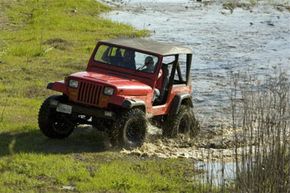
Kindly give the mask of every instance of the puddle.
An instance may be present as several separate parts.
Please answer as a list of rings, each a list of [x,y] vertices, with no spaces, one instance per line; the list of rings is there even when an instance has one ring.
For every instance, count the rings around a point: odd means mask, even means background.
[[[235,179],[236,175],[236,163],[234,162],[227,162],[223,163],[219,162],[209,162],[211,163],[205,162],[199,162],[196,164],[196,168],[201,170],[205,170],[205,173],[201,174],[202,175],[197,176],[202,182],[210,184],[218,185],[227,184],[227,182],[229,182]],[[194,178],[196,178],[195,175]]]

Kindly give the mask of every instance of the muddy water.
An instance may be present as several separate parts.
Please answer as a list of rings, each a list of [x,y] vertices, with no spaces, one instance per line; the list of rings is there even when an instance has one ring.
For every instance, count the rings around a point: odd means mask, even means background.
[[[202,120],[204,128],[213,127],[218,127],[222,124],[228,123],[230,115],[229,101],[230,89],[230,80],[229,75],[232,73],[244,73],[253,74],[257,80],[272,75],[275,70],[282,68],[288,70],[290,63],[290,12],[286,10],[282,12],[277,10],[272,6],[262,5],[246,10],[239,8],[235,9],[232,14],[229,10],[223,9],[221,4],[215,3],[208,5],[186,0],[181,0],[177,1],[173,0],[135,0],[121,1],[115,0],[114,3],[120,5],[118,9],[104,16],[118,22],[131,24],[139,29],[146,29],[152,32],[151,38],[156,40],[168,42],[176,42],[187,45],[192,48],[194,53],[192,74],[193,92],[194,101],[198,118]]]

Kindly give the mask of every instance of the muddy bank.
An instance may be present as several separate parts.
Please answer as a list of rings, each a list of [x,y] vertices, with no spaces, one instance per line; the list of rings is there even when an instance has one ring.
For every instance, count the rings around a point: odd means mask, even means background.
[[[216,132],[216,130],[212,132],[207,131],[202,133],[193,140],[189,141],[182,139],[168,139],[162,138],[162,136],[158,134],[151,134],[145,143],[139,148],[128,150],[124,149],[120,151],[121,154],[138,156],[139,157],[145,159],[152,157],[157,157],[166,159],[171,158],[183,158],[192,160],[195,168],[202,171],[200,175],[192,177],[196,180],[198,180],[204,183],[209,183],[217,185],[226,183],[234,179],[236,175],[235,173],[236,165],[236,158],[241,156],[245,151],[247,147],[237,147],[239,144],[237,138],[233,135],[241,132],[239,131],[234,131],[231,129],[227,129],[227,133],[223,133],[223,131]],[[209,181],[209,176],[211,176]]]
[[[156,127],[150,126],[149,129],[149,133],[148,137],[146,141],[142,146],[142,147],[131,150],[127,150],[123,149],[120,153],[136,155],[142,157],[149,157],[172,158],[188,158],[199,161],[203,161],[210,160],[215,161],[223,159],[226,161],[233,161],[234,157],[233,156],[235,152],[241,154],[243,148],[239,148],[242,144],[241,130],[235,130],[228,128],[225,132],[220,129],[202,131],[198,136],[191,140],[188,140],[180,138],[168,139],[170,138],[163,138],[161,134],[163,132]]]
[[[197,146],[190,146],[179,143],[173,140],[159,140],[153,143],[147,142],[141,147],[133,150],[128,150],[124,149],[120,152],[124,154],[136,155],[142,157],[149,157],[172,158],[189,158],[198,161],[219,161],[222,159],[227,162],[235,161],[233,155],[234,155],[237,150],[239,156],[242,152],[242,148],[235,149],[235,148],[220,149],[208,148],[201,148]]]

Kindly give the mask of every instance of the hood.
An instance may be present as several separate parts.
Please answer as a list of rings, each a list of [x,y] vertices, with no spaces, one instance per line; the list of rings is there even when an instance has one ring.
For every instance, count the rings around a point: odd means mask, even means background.
[[[146,95],[151,92],[152,92],[152,88],[146,84],[143,83],[135,79],[132,79],[121,75],[117,75],[112,73],[102,74],[104,73],[88,72],[79,72],[73,74],[69,76],[69,79],[76,79],[81,81],[82,80],[94,82],[102,85],[114,87],[117,91],[117,94],[122,95],[127,95],[138,96],[142,95],[142,96]]]

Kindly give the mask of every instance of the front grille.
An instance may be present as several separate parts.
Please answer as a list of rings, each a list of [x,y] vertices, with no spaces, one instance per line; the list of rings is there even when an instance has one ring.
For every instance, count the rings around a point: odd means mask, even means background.
[[[94,105],[98,105],[99,104],[99,100],[101,92],[102,92],[103,88],[102,86],[90,83],[82,82],[80,82],[78,96],[77,100],[82,103]]]

